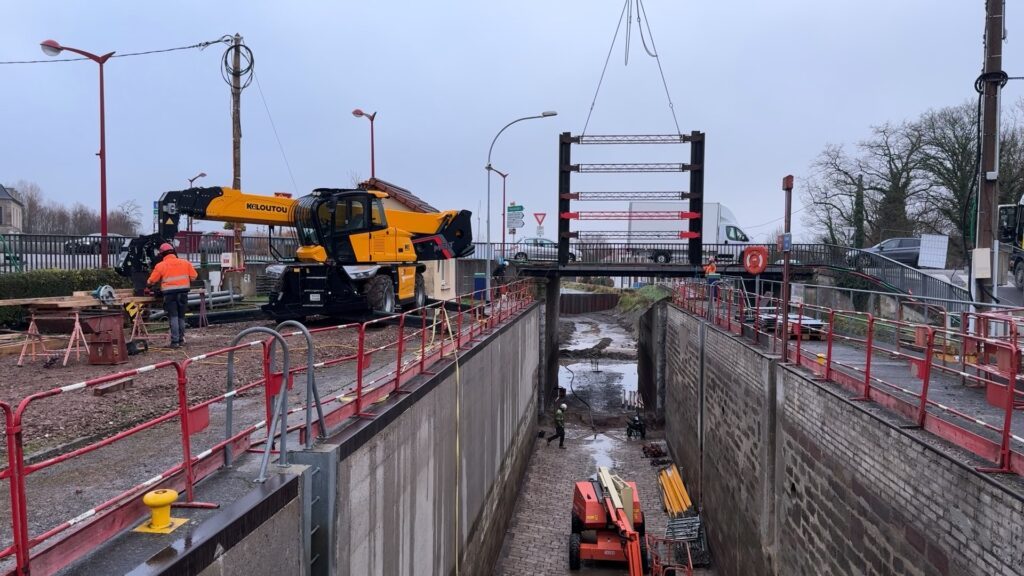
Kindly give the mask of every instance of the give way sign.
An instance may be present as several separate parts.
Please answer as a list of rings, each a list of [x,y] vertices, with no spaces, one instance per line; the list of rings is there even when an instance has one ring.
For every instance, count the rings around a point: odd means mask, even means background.
[[[546,216],[546,213],[533,213],[534,216],[537,222],[538,226],[541,226]]]

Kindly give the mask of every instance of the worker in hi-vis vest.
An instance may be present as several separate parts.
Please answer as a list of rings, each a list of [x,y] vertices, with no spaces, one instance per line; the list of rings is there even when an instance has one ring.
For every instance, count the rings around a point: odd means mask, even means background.
[[[703,268],[706,277],[717,273],[717,267],[716,262],[713,256],[709,258],[707,264]]]
[[[192,264],[187,260],[178,258],[172,245],[164,242],[159,248],[160,261],[154,268],[146,283],[152,287],[158,287],[163,296],[164,302],[164,309],[167,313],[170,325],[170,348],[177,348],[185,344],[185,317],[188,301],[188,295],[192,281],[196,279],[198,275]]]

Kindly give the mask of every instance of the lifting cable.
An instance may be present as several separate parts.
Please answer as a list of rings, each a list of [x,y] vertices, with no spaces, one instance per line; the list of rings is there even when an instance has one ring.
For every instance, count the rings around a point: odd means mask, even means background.
[[[632,19],[635,2],[636,21],[642,44],[646,53],[656,61],[657,65],[677,134],[681,133],[670,93],[654,40],[648,17],[642,0],[625,0],[609,49],[581,135],[585,135],[606,73],[615,44],[624,20],[626,24],[624,36],[624,65],[628,67]],[[647,30],[647,35],[644,34],[644,26]],[[648,39],[650,40],[650,48],[647,44]]]

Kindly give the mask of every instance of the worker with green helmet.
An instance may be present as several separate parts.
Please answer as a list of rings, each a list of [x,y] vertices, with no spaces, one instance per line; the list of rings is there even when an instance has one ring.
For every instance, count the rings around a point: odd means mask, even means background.
[[[547,439],[547,444],[550,445],[551,441],[558,437],[559,440],[559,448],[564,449],[565,427],[564,429],[565,419],[564,414],[567,409],[567,405],[563,403],[559,405],[559,406],[555,414],[555,433]]]

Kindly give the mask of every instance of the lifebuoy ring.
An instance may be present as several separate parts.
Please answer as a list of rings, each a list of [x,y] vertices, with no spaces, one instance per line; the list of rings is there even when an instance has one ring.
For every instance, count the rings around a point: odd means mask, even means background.
[[[768,250],[763,246],[752,246],[746,248],[743,253],[743,265],[746,272],[752,275],[757,275],[762,273],[766,269],[768,262]]]

